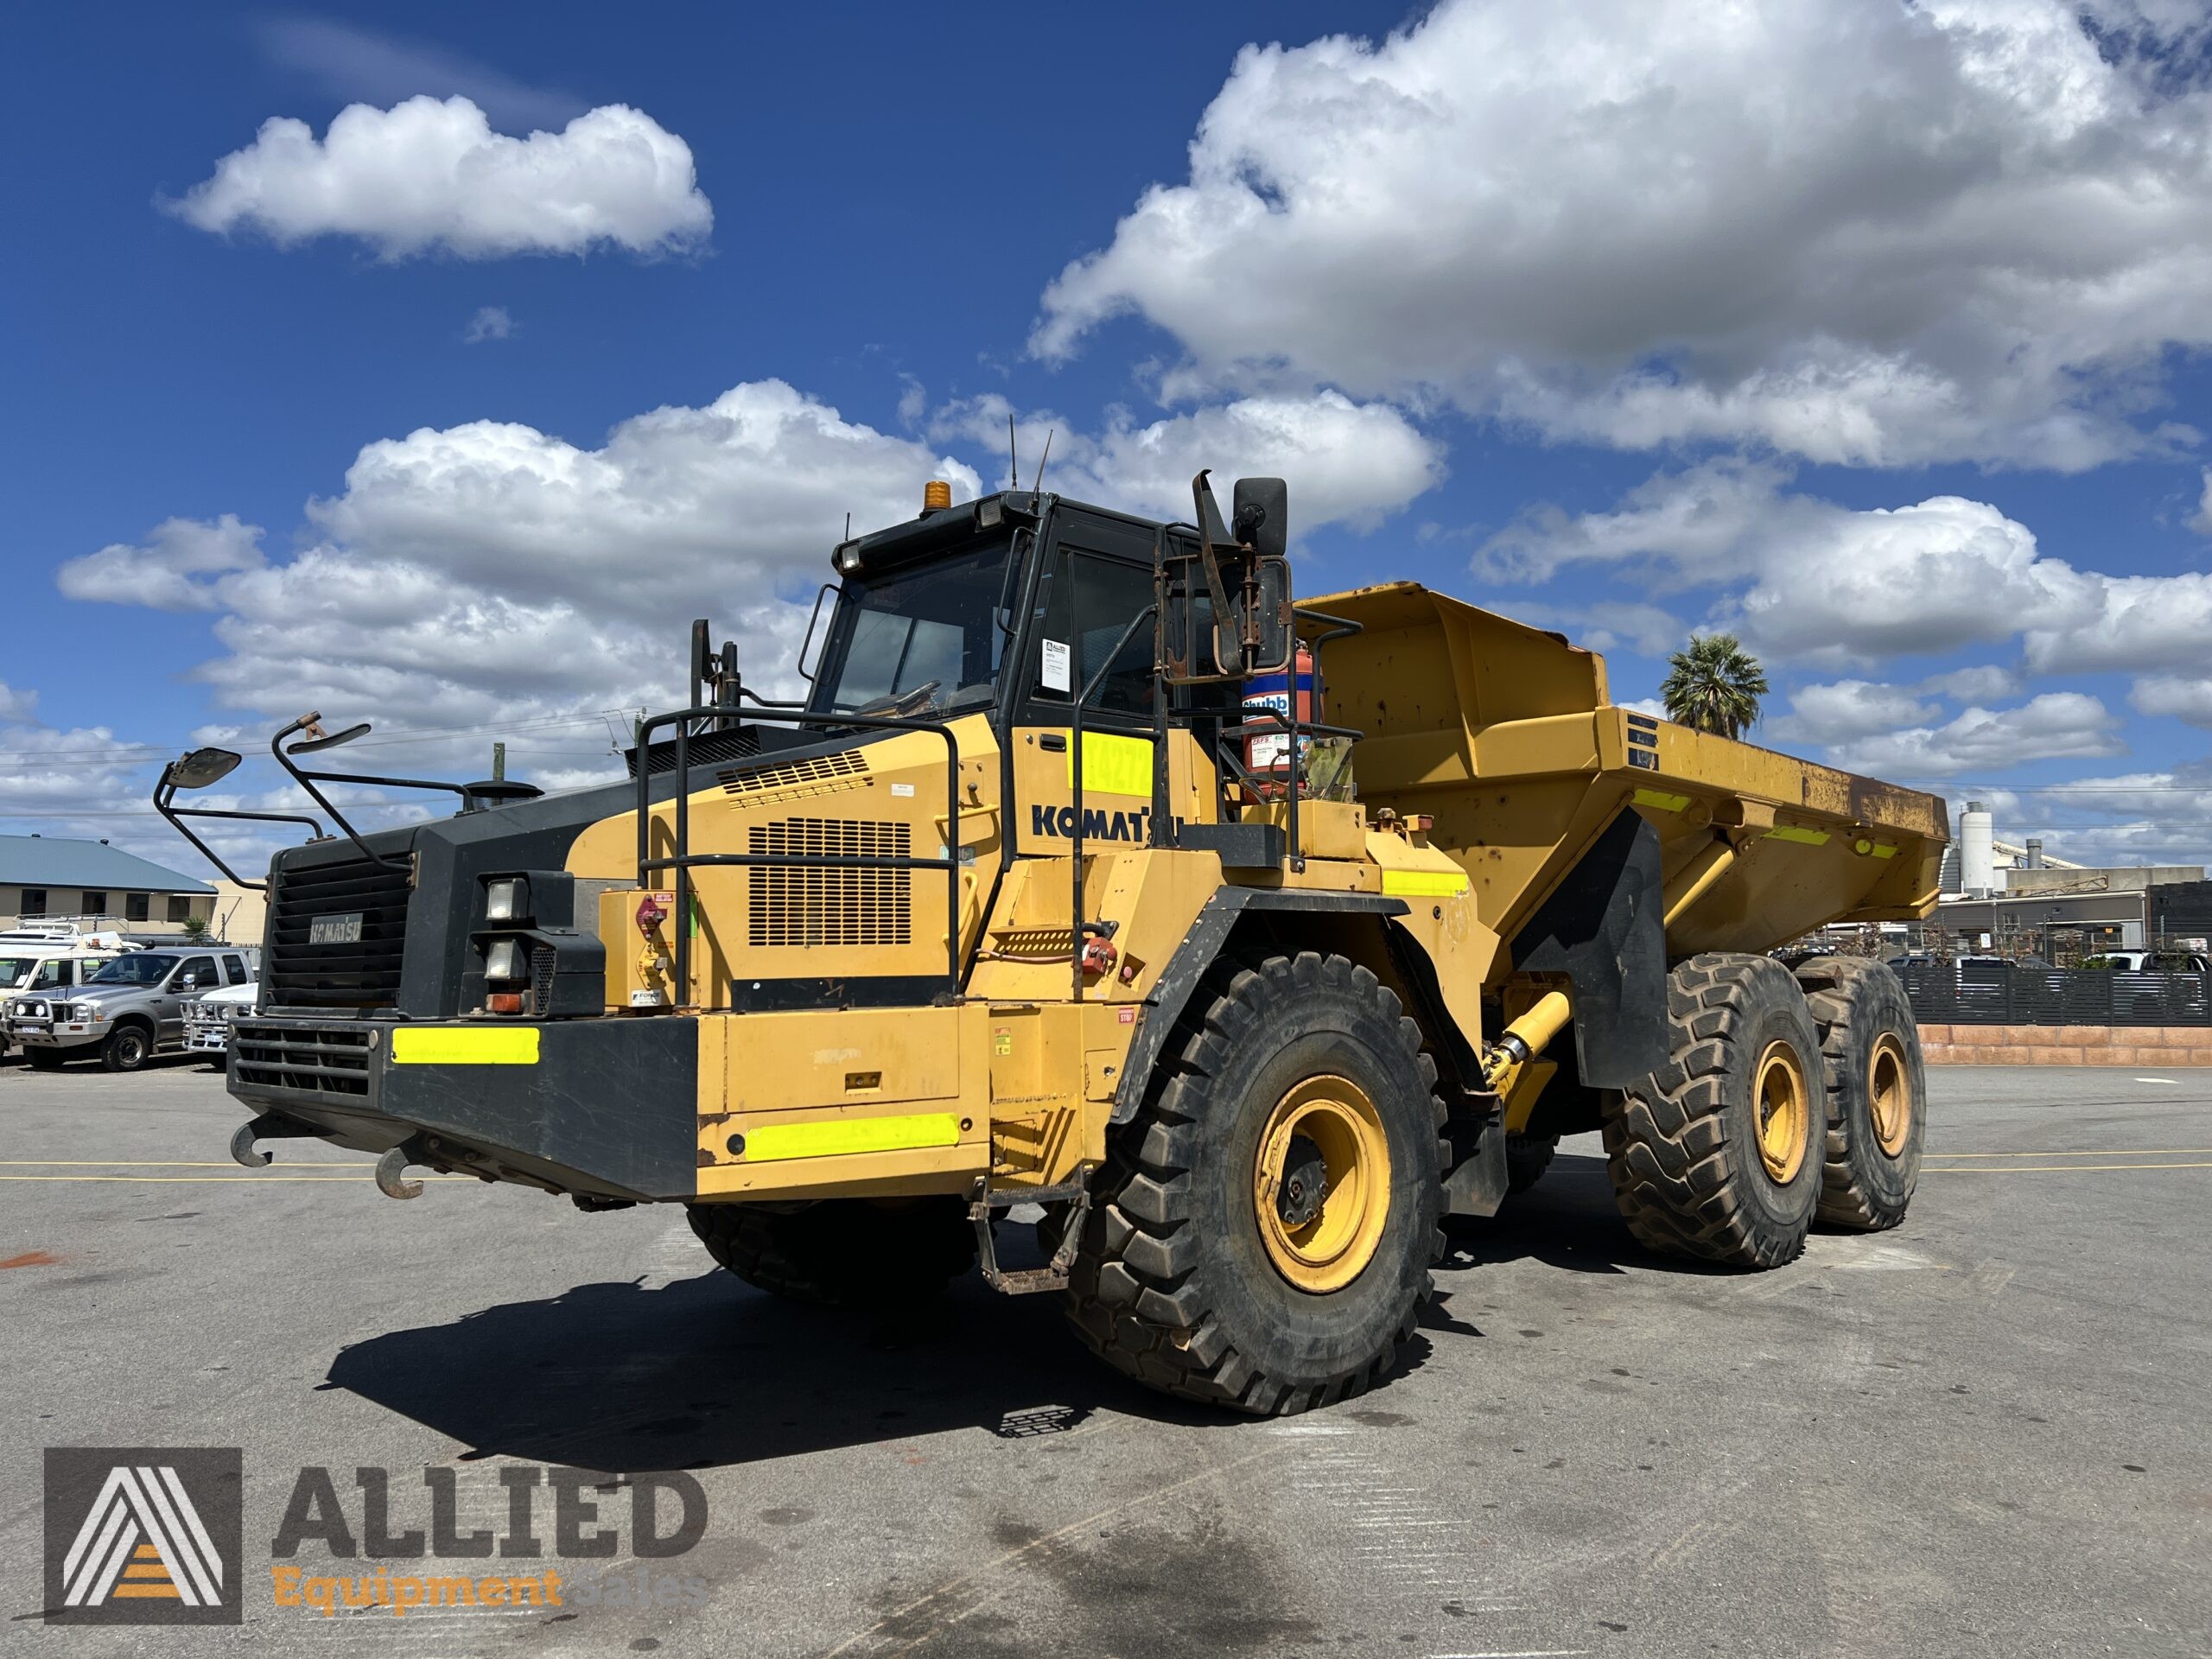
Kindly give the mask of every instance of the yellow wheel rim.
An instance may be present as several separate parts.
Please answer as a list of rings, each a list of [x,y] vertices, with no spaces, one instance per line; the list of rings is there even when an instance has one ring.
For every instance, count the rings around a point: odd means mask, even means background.
[[[1386,1135],[1379,1113],[1363,1090],[1341,1076],[1319,1076],[1298,1084],[1273,1109],[1263,1129],[1256,1160],[1255,1198],[1259,1231],[1271,1260],[1288,1281],[1306,1293],[1324,1294],[1341,1288],[1363,1273],[1375,1255],[1388,1216],[1390,1166]]]
[[[1872,1130],[1881,1151],[1893,1160],[1902,1154],[1910,1134],[1914,1107],[1909,1079],[1910,1074],[1901,1042],[1893,1033],[1885,1033],[1877,1039],[1869,1064],[1868,1096]]]
[[[1809,1092],[1802,1064],[1795,1048],[1784,1039],[1770,1043],[1760,1057],[1755,1075],[1759,1152],[1768,1173],[1778,1184],[1785,1185],[1795,1179],[1805,1160],[1809,1126]]]

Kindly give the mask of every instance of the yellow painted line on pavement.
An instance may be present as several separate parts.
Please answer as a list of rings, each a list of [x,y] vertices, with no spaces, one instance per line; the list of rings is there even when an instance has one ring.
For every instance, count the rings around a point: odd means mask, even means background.
[[[2212,1169],[2212,1161],[2182,1163],[2082,1165],[2045,1165],[2010,1167],[1993,1166],[1923,1166],[1923,1173],[2080,1173],[2134,1170]]]
[[[1930,1160],[1972,1158],[2035,1158],[2126,1156],[2187,1156],[2212,1155],[2212,1147],[2202,1148],[2091,1148],[2046,1151],[1928,1153],[1924,1155]]]

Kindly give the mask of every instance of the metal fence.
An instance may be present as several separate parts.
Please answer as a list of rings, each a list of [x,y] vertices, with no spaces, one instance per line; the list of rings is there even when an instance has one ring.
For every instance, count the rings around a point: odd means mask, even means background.
[[[1904,963],[1897,969],[1916,1019],[1926,1024],[2113,1026],[2118,1027],[2212,1026],[2212,974],[2051,969],[1986,962]]]

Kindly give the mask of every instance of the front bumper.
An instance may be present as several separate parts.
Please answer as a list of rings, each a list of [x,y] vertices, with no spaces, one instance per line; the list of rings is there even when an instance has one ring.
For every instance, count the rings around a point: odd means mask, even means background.
[[[304,1014],[243,1018],[232,1023],[227,1088],[238,1100],[350,1149],[378,1154],[407,1145],[410,1163],[600,1198],[651,1200],[690,1198],[697,1185],[697,1022],[690,1019],[607,1017],[537,1022],[507,1020],[435,1023],[324,1019]]]
[[[188,1052],[205,1053],[224,1053],[229,1046],[230,1025],[226,1022],[203,1025],[189,1025],[186,1027],[183,1045]]]
[[[67,1048],[99,1044],[109,1029],[107,1024],[23,1019],[6,1020],[4,1029],[7,1040],[29,1048]]]

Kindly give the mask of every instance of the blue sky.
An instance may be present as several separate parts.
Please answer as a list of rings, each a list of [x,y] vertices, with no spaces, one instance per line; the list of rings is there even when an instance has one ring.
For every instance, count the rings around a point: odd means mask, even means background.
[[[16,10],[3,28],[11,249],[0,268],[0,454],[12,519],[0,689],[0,830],[101,835],[189,863],[143,805],[155,757],[204,736],[263,733],[308,706],[379,724],[378,761],[475,772],[498,735],[522,774],[569,783],[607,765],[608,712],[674,695],[689,617],[723,620],[758,671],[788,650],[847,510],[861,525],[905,512],[928,475],[999,486],[1010,409],[1031,458],[1050,427],[1059,487],[1156,512],[1198,463],[1289,477],[1305,592],[1408,575],[1600,645],[1621,700],[1647,697],[1692,627],[1738,627],[1776,683],[1761,741],[1999,806],[2000,831],[2087,861],[2203,860],[2212,790],[2206,442],[2212,428],[2212,172],[2198,9],[2130,0],[2091,5],[1821,0],[1752,19],[1675,0],[1584,0],[1541,10],[1474,1],[1455,5],[1059,9],[788,9],[775,16],[550,8]],[[276,798],[265,762],[238,774],[238,799]]]

